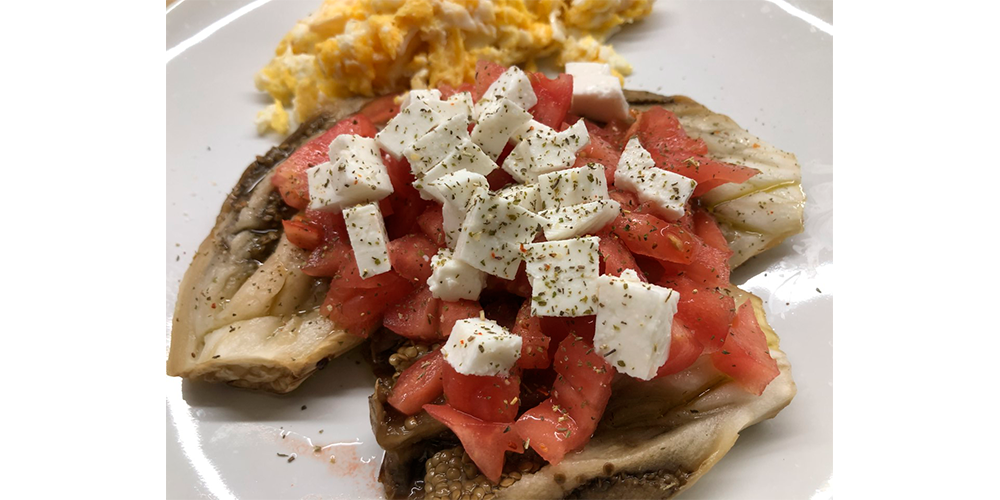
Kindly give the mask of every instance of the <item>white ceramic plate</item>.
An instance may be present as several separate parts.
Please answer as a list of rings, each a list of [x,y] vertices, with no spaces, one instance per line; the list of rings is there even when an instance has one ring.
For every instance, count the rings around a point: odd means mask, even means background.
[[[684,94],[732,118],[758,136],[797,155],[803,167],[803,184],[807,194],[806,232],[746,264],[733,274],[733,281],[765,299],[769,317],[791,361],[799,395],[779,416],[745,431],[727,457],[682,497],[687,498],[832,498],[832,26],[831,2],[737,1],[659,1],[647,21],[623,31],[613,40],[617,49],[637,68],[627,86],[670,94]],[[382,454],[369,427],[367,401],[374,379],[356,355],[332,363],[288,396],[258,394],[227,387],[166,379],[167,498],[377,498],[383,495],[375,479]],[[230,0],[226,1],[180,0],[167,12],[167,200],[166,325],[168,338],[177,287],[196,247],[208,233],[227,193],[253,158],[277,142],[274,137],[257,137],[253,123],[254,114],[269,101],[255,91],[251,80],[287,29],[319,5],[319,0]],[[291,464],[278,453],[297,456]]]

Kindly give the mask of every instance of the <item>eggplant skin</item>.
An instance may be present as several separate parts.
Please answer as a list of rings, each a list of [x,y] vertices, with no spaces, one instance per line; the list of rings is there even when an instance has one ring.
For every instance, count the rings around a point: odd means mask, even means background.
[[[224,202],[211,232],[198,249],[180,284],[171,325],[171,341],[166,374],[194,380],[221,382],[240,387],[282,393],[293,390],[315,371],[325,366],[329,359],[343,354],[361,343],[363,339],[348,334],[319,313],[318,309],[329,286],[328,281],[312,278],[300,272],[307,254],[290,244],[283,234],[281,222],[295,214],[295,210],[285,204],[271,182],[275,168],[299,147],[360,107],[359,101],[318,117],[302,125],[282,143],[251,163]]]

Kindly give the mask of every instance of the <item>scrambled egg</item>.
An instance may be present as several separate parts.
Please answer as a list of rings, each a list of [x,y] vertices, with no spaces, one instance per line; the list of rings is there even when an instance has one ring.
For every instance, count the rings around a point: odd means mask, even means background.
[[[553,57],[558,67],[569,61],[595,61],[609,63],[618,77],[631,73],[632,67],[605,42],[623,25],[648,16],[654,0],[325,0],[321,8],[296,24],[278,45],[273,60],[254,77],[257,88],[270,94],[276,101],[257,115],[258,130],[286,133],[291,124],[285,107],[292,107],[295,122],[305,121],[331,100],[358,95],[372,96],[413,88],[435,87],[444,83],[455,85],[473,80],[477,59],[488,59],[504,65],[522,65],[533,70],[538,58]]]

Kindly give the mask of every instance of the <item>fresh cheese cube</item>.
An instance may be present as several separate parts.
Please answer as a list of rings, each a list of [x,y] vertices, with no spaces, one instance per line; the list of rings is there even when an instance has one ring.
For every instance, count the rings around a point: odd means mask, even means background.
[[[546,221],[543,225],[544,234],[547,240],[552,241],[572,238],[596,232],[615,219],[620,214],[620,206],[617,201],[609,199],[603,199],[595,201],[539,212],[539,216],[543,217]]]
[[[382,199],[394,191],[386,169],[379,155],[378,148],[373,139],[356,136],[340,136],[347,137],[338,144],[336,158],[306,170],[310,196],[309,208],[314,210],[333,211],[340,210],[347,206]]]
[[[441,353],[445,360],[456,372],[467,375],[490,376],[507,375],[520,356],[522,345],[521,337],[510,333],[500,325],[491,320],[476,318],[457,320]]]
[[[344,219],[360,276],[365,279],[391,270],[388,252],[387,243],[388,239],[382,215],[377,201],[345,208],[343,212]]]
[[[642,282],[633,269],[622,271],[620,278],[604,274],[597,279],[599,301],[597,309],[594,342],[595,352],[604,356],[606,360],[620,372],[642,380],[649,380],[656,376],[657,371],[668,359],[671,340],[672,322],[680,296],[677,291],[652,284]]]
[[[474,106],[471,93],[467,92],[462,92],[451,95],[447,100],[439,100],[430,104],[435,106],[438,112],[443,119],[450,119],[456,116],[463,116],[467,117],[467,122],[472,121]]]
[[[489,186],[486,176],[465,170],[460,171],[445,175],[429,184],[425,190],[437,200],[443,204],[443,226],[447,244],[453,249],[461,231],[461,227],[468,213],[479,198],[484,197],[488,194]]]
[[[599,237],[586,237],[559,241],[550,241],[525,245],[524,257],[526,264],[526,271],[532,286],[531,313],[535,316],[552,316],[575,317],[595,314],[598,305]]]
[[[414,102],[420,102],[429,105],[441,101],[441,92],[437,89],[415,89],[407,92],[400,103],[400,109],[404,109]]]
[[[473,142],[467,140],[451,152],[441,161],[413,183],[416,188],[422,190],[436,180],[448,174],[464,170],[480,174],[485,176],[497,168],[496,164]],[[431,199],[430,196],[424,199]]]
[[[514,279],[521,260],[522,248],[534,239],[544,219],[513,202],[502,199],[493,193],[478,200],[466,217],[455,248],[455,256],[482,271],[506,279]]]
[[[538,178],[540,210],[551,210],[608,198],[608,190],[603,165],[596,163],[591,163],[583,166],[540,175]]]
[[[530,81],[526,74],[516,66],[511,66],[490,85],[479,101],[475,105],[475,117],[480,117],[491,104],[504,98],[508,99],[524,110],[534,107],[537,102],[537,98]]]
[[[439,125],[404,149],[404,155],[410,164],[411,172],[417,177],[421,176],[443,160],[451,153],[470,140],[468,129],[470,122],[469,116],[458,114]]]
[[[615,175],[615,186],[635,192],[640,202],[650,202],[656,215],[667,220],[677,220],[684,216],[685,205],[692,195],[697,185],[696,181],[685,176],[656,167],[651,155],[641,145],[637,137],[633,137],[628,143],[621,156]]]
[[[439,107],[440,99],[440,92],[434,91],[411,91],[406,98],[400,112],[388,122],[382,130],[377,133],[375,139],[381,148],[389,153],[395,158],[401,158],[406,148],[429,132],[436,126],[445,121]]]
[[[582,119],[562,132],[557,132],[553,129],[542,124],[535,124],[526,132],[521,135],[521,139],[503,163],[503,168],[518,181],[524,183],[531,183],[536,181],[539,175],[567,168],[574,164],[577,153],[589,143],[589,134]]]
[[[486,286],[486,274],[463,261],[454,257],[453,251],[449,249],[442,249],[431,259],[432,274],[427,281],[432,296],[447,301],[457,301],[462,299],[471,300],[478,300],[481,290]]]
[[[629,106],[624,95],[620,80],[611,74],[610,65],[598,63],[566,63],[566,73],[573,76],[573,89],[571,110],[574,114],[602,122],[607,122],[616,120],[623,121],[629,117]]]
[[[512,135],[532,120],[532,115],[507,98],[500,98],[484,109],[471,133],[471,139],[482,148],[485,153],[495,160],[499,157]]]
[[[501,199],[516,204],[529,211],[534,212],[539,212],[539,190],[538,185],[532,184],[511,184],[497,191],[497,196]]]

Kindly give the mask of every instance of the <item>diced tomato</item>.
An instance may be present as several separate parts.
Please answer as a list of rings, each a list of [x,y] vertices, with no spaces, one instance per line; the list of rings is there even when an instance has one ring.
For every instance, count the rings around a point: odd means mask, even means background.
[[[698,183],[692,195],[698,197],[712,189],[726,183],[743,183],[760,172],[749,167],[716,161],[707,157],[680,152],[663,153],[656,151],[650,150],[650,154],[656,162],[656,166],[685,176],[693,179]]]
[[[672,277],[669,281],[656,282],[658,284],[672,288],[680,293],[680,298],[678,304],[677,318],[694,333],[697,340],[709,353],[719,350],[724,342],[733,318],[736,313],[734,299],[721,290],[699,286],[687,277]]]
[[[481,59],[477,62],[476,66],[475,83],[473,91],[473,97],[474,101],[479,101],[488,89],[491,84],[505,72],[507,68],[494,62]]]
[[[385,313],[384,326],[390,330],[409,339],[433,342],[442,339],[440,328],[440,299],[433,297],[428,287],[424,285],[402,300],[389,306]]]
[[[369,118],[375,124],[384,124],[394,117],[400,110],[399,105],[394,101],[399,94],[392,94],[377,98],[367,104],[361,109],[359,113]]]
[[[691,155],[706,155],[708,151],[706,144],[702,140],[689,137],[675,114],[661,107],[656,106],[642,113],[637,120],[637,128],[636,132],[643,147],[651,152],[655,150],[662,153],[671,152],[682,152]]]
[[[306,222],[290,220],[282,220],[284,234],[292,244],[304,250],[312,250],[319,246],[322,242],[323,238],[322,230]]]
[[[442,83],[438,88],[441,92],[441,99],[449,99],[452,95],[463,92],[473,92],[475,88],[474,84],[465,81],[456,87],[453,87],[446,83]]]
[[[434,350],[417,360],[402,372],[396,382],[388,399],[390,405],[406,415],[414,415],[422,410],[423,405],[430,403],[443,393],[443,368],[446,363],[443,358],[440,350]]]
[[[391,241],[387,244],[392,269],[405,278],[419,284],[425,283],[432,273],[431,264],[431,259],[437,252],[439,248],[425,234],[411,234]]]
[[[342,269],[353,267],[355,276],[357,272],[357,268],[352,250],[345,237],[341,239],[329,240],[312,250],[305,263],[301,268],[304,274],[315,277],[334,277],[341,273]]]
[[[573,317],[540,317],[540,322],[543,332],[553,339],[551,345],[555,345],[562,342],[565,338],[579,337],[589,342],[593,341],[595,330],[596,320],[596,316],[592,315],[587,316]]]
[[[621,241],[619,237],[613,234],[607,234],[605,235],[600,235],[599,246],[599,252],[601,257],[600,268],[600,273],[616,276],[620,276],[622,272],[627,269],[634,270],[642,281],[646,281],[645,275],[636,262],[636,260],[628,249]]]
[[[386,198],[392,209],[392,215],[388,216],[383,210],[387,232],[390,239],[395,239],[413,232],[417,225],[418,218],[432,202],[421,199],[419,193],[412,185],[414,178],[408,162],[405,158],[395,159],[387,153],[383,152],[382,158],[393,187],[393,192]]]
[[[514,178],[505,170],[501,168],[497,168],[491,172],[486,177],[489,184],[489,189],[492,191],[497,191],[503,187],[516,182]],[[498,165],[502,163],[502,160],[498,160]]]
[[[530,310],[530,301],[524,301],[517,314],[514,326],[510,331],[522,338],[522,346],[521,355],[517,362],[517,366],[523,369],[541,369],[548,368],[551,362],[549,352],[550,338],[543,332],[539,317],[532,316]]]
[[[591,139],[598,137],[613,147],[614,151],[619,152],[623,149],[627,138],[626,133],[630,127],[630,123],[615,121],[606,124],[602,127],[589,120],[586,123]]]
[[[747,300],[739,309],[723,345],[719,351],[712,353],[713,366],[730,376],[747,391],[759,396],[770,382],[780,373],[775,360],[771,357],[764,332],[759,326],[752,304]]]
[[[693,214],[694,231],[699,238],[708,245],[727,253],[727,258],[733,254],[715,218],[702,208],[696,208]]]
[[[683,371],[692,365],[704,351],[703,347],[694,336],[693,332],[686,327],[675,317],[672,324],[671,331],[671,338],[669,356],[666,362],[658,369],[656,377],[660,377],[674,374]]]
[[[586,340],[570,336],[559,344],[552,367],[558,375],[553,385],[551,397],[523,414],[517,421],[514,426],[520,437],[529,442],[530,447],[552,464],[558,464],[568,452],[582,448],[590,439],[605,409],[611,394],[611,382],[616,371],[601,356],[595,353],[592,347]]]
[[[622,212],[612,224],[612,232],[621,238],[625,245],[634,253],[650,256],[659,260],[685,264],[692,262],[698,243],[697,237],[690,232],[686,231],[677,224],[665,221],[652,215],[633,212]]]
[[[308,181],[306,175],[307,169],[329,160],[329,145],[336,136],[343,134],[354,134],[373,138],[377,131],[373,123],[365,115],[354,115],[340,121],[327,131],[303,145],[277,166],[271,181],[286,204],[300,210],[305,209],[309,203]]]
[[[493,483],[497,483],[500,479],[505,458],[505,452],[509,451],[517,453],[523,453],[523,443],[512,428],[511,424],[503,422],[487,422],[457,410],[450,405],[425,405],[424,408],[430,416],[443,423],[454,432],[473,461],[482,473]]]
[[[661,262],[666,280],[676,276],[685,276],[700,286],[711,288],[716,287],[728,287],[730,283],[730,271],[729,260],[730,252],[720,250],[703,242],[699,241],[697,251],[692,262],[684,265],[668,262]]]
[[[336,282],[332,283],[325,299],[321,307],[321,313],[325,315],[339,327],[354,335],[365,337],[381,323],[385,311],[390,305],[398,302],[410,293],[411,288],[407,281],[394,273],[389,272],[378,276],[387,276],[391,278],[395,278],[396,282],[379,287],[362,289],[337,286]]]
[[[442,206],[432,202],[417,219],[417,223],[421,231],[430,238],[430,240],[443,249],[446,245],[445,233],[443,227],[443,217]]]
[[[541,73],[529,73],[528,76],[537,98],[537,104],[529,110],[533,116],[535,120],[551,127],[558,128],[564,121],[571,105],[573,88],[573,80],[571,75],[563,73],[554,79],[550,79]]]
[[[443,368],[443,384],[446,401],[455,408],[485,421],[502,422],[513,422],[516,418],[519,406],[520,382],[520,374],[515,372],[507,376],[481,376],[460,374],[446,361]]]
[[[590,163],[599,163],[604,166],[607,185],[614,186],[614,177],[617,166],[620,159],[620,151],[617,146],[609,142],[599,135],[594,134],[594,129],[602,130],[591,122],[587,122],[588,130],[591,132],[589,144],[583,148],[578,155],[576,162],[574,166],[578,167]]]
[[[611,188],[613,189],[609,189],[609,197],[618,202],[623,210],[636,211],[640,204],[636,195],[629,191],[622,190]]]
[[[463,319],[474,318],[478,318],[483,310],[478,301],[464,300],[456,301],[442,301],[440,305],[440,334],[441,338],[447,338],[450,334],[456,322]]]

